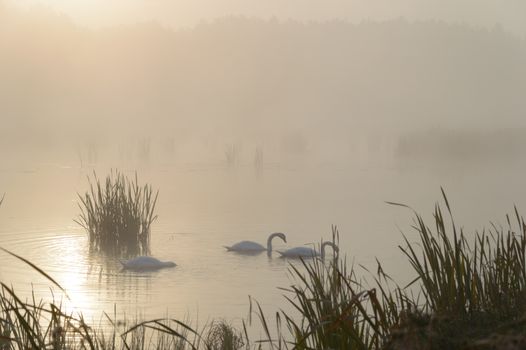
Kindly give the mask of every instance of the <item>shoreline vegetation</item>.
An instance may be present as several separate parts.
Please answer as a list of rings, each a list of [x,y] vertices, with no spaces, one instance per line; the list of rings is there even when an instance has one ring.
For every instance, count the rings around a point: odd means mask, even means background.
[[[60,303],[38,300],[34,297],[23,301],[5,281],[0,281],[0,349],[251,349],[482,349],[520,349],[526,346],[526,226],[516,207],[512,216],[506,216],[506,227],[491,224],[490,228],[467,235],[455,222],[447,197],[442,189],[443,205],[436,203],[432,222],[426,223],[419,213],[402,204],[389,203],[412,210],[418,239],[412,242],[404,233],[400,250],[412,267],[415,277],[409,285],[401,286],[391,279],[379,260],[376,271],[365,277],[358,275],[353,265],[349,265],[345,257],[335,256],[325,262],[317,258],[302,262],[302,266],[289,266],[295,283],[283,289],[285,301],[291,304],[300,316],[295,318],[282,311],[268,317],[257,301],[250,299],[250,317],[239,330],[224,320],[215,320],[198,330],[183,321],[167,318],[142,321],[122,332],[117,331],[116,321],[104,314],[116,330],[111,335],[86,323],[81,313],[74,315],[66,313]],[[64,293],[63,288],[41,269],[22,257],[5,250],[39,272]],[[260,327],[265,339],[249,339],[247,326]],[[338,241],[338,229],[332,226],[333,241]],[[275,330],[270,328],[270,317],[274,317]]]

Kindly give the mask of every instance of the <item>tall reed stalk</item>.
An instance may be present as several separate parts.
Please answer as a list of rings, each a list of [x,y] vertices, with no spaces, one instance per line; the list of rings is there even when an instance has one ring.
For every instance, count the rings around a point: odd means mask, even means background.
[[[151,186],[147,184],[143,186],[139,185],[137,175],[131,180],[118,171],[112,171],[103,184],[93,172],[93,179],[88,177],[90,189],[83,195],[77,194],[80,200],[79,207],[81,212],[76,222],[88,232],[90,247],[95,250],[113,254],[122,253],[129,255],[148,254],[150,250],[150,227],[157,217],[154,212],[158,195],[158,191],[154,194]]]

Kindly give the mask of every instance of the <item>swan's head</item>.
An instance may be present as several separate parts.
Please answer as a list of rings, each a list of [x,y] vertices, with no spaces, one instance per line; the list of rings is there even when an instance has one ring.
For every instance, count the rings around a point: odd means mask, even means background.
[[[167,261],[162,263],[164,267],[175,267],[176,265],[177,264],[171,261]]]
[[[275,233],[270,234],[267,241],[267,254],[270,254],[272,250],[272,242],[273,238],[278,237],[284,241],[286,244],[286,237],[284,233],[279,232],[275,232]]]
[[[274,238],[275,237],[278,237],[284,241],[286,244],[287,242],[286,237],[284,233],[278,232],[272,234]]]

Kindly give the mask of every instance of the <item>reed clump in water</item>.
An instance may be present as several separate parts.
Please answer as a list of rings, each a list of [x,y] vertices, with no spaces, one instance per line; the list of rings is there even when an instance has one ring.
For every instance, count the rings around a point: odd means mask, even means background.
[[[106,178],[105,182],[101,182],[94,172],[93,179],[88,177],[90,189],[83,195],[78,194],[80,201],[79,205],[81,212],[76,222],[82,226],[88,232],[90,247],[94,250],[112,254],[123,253],[129,255],[148,254],[150,241],[150,227],[157,217],[154,213],[158,192],[154,193],[150,185],[139,186],[137,174],[131,180],[118,171],[112,171]]]

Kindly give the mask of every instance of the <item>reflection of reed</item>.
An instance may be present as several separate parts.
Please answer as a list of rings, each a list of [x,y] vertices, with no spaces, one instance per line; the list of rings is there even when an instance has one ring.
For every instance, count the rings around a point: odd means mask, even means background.
[[[146,138],[142,138],[137,141],[137,157],[139,161],[143,164],[147,164],[150,162],[151,154],[151,139],[148,137],[144,137]]]
[[[169,136],[171,137],[166,137],[162,140],[162,144],[164,152],[172,159],[175,153],[175,141],[174,137],[173,137]]]
[[[130,140],[123,140],[119,143],[118,148],[118,152],[119,160],[125,163],[129,163],[132,159],[132,149]]]
[[[225,149],[225,156],[226,162],[228,166],[236,166],[238,162],[238,160],[239,154],[237,145],[233,144],[228,144]]]
[[[76,152],[80,162],[80,167],[82,168],[86,165],[91,166],[96,165],[98,161],[99,147],[95,140],[90,140],[81,144],[76,146]]]
[[[256,147],[254,159],[254,165],[258,170],[262,168],[263,164],[263,151],[262,147],[258,147],[260,146]]]

